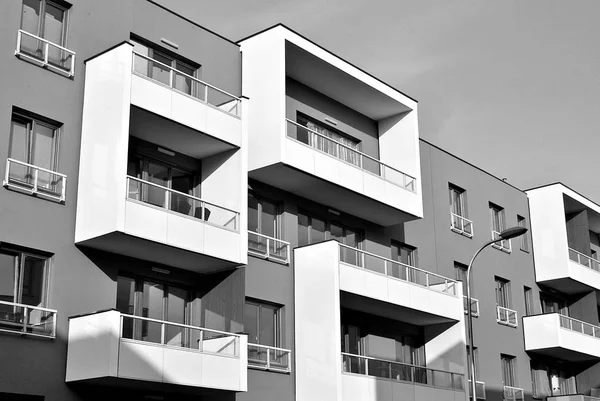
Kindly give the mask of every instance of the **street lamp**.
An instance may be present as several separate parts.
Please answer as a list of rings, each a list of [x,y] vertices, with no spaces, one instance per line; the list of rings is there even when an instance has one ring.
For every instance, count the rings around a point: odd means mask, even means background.
[[[472,258],[468,266],[466,275],[467,291],[467,307],[469,347],[469,359],[471,387],[471,397],[472,401],[476,401],[475,362],[473,341],[474,343],[473,328],[473,320],[471,312],[471,305],[472,301],[470,283],[470,274],[473,263],[476,257],[488,246],[501,241],[521,236],[528,231],[526,227],[512,227],[500,232],[497,239],[491,240],[479,248]]]

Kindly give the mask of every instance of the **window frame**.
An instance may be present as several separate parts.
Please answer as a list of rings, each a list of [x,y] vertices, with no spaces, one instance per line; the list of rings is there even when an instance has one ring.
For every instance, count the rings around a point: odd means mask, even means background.
[[[529,253],[530,251],[528,236],[528,235],[527,231],[525,234],[521,235],[520,240],[520,250]],[[527,220],[526,218],[522,216],[517,214],[517,224],[519,227],[528,228],[527,225]]]
[[[408,266],[418,268],[418,248],[409,244],[399,241],[392,240],[391,245],[391,251],[392,255],[394,253],[393,249],[395,246],[398,250],[398,256],[401,256],[400,250],[406,250],[408,258],[409,259],[407,264]],[[391,259],[403,264],[406,264],[398,259],[394,259],[392,256]]]
[[[36,125],[40,125],[52,129],[53,133],[52,145],[51,166],[50,170],[54,172],[58,172],[59,157],[60,149],[60,139],[62,128],[62,124],[50,120],[41,116],[18,109],[14,109],[11,116],[11,130],[9,140],[9,158],[19,159],[12,157],[12,149],[14,138],[14,131],[13,127],[15,122],[19,122],[26,124],[27,128],[26,140],[27,150],[27,160],[19,160],[25,163],[40,167],[33,163],[32,164],[33,146],[33,136],[35,132]]]
[[[38,18],[37,28],[37,32],[28,32],[46,40],[45,36],[45,18],[47,5],[49,4],[63,11],[64,13],[64,20],[62,24],[61,43],[54,43],[64,48],[68,48],[67,44],[69,29],[68,30],[69,23],[70,5],[67,3],[54,0],[39,0],[40,4],[40,14]],[[21,2],[21,14],[20,29],[23,29],[23,2]]]
[[[250,231],[258,234],[267,236],[269,236],[263,233],[262,222],[261,217],[263,213],[263,202],[271,204],[275,210],[274,233],[273,238],[278,240],[282,240],[282,222],[281,215],[282,207],[281,203],[272,200],[261,196],[253,192],[249,191],[248,196],[250,198],[254,198],[257,203],[257,207],[256,211],[257,215],[257,226],[256,231]],[[250,213],[250,207],[249,209],[248,213]]]
[[[517,388],[518,384],[516,370],[516,356],[505,354],[500,355],[501,362],[502,382],[504,386],[510,387]],[[508,376],[505,375],[508,374]]]
[[[531,316],[535,314],[534,312],[533,289],[527,286],[524,286],[524,298],[525,312],[525,316]]]
[[[510,280],[505,279],[498,276],[494,276],[495,284],[495,290],[496,300],[497,306],[504,308],[513,310],[512,307],[512,300]]]
[[[353,228],[334,219],[323,218],[321,217],[307,212],[300,208],[297,213],[297,228],[301,227],[300,223],[300,214],[308,219],[307,231],[308,229],[307,244],[303,245],[311,245],[318,242],[311,242],[312,220],[316,219],[324,223],[324,241],[331,240],[335,240],[342,244],[346,245],[346,230],[352,231],[356,236],[357,249],[362,249],[365,236],[364,230]],[[343,237],[344,241],[339,241],[331,235],[331,223],[341,228],[344,233]]]
[[[450,211],[455,214],[463,218],[468,219],[467,193],[465,189],[451,183],[448,184],[449,190],[449,195]],[[455,205],[453,193],[455,193],[458,201],[458,205],[460,209],[460,213],[456,213],[454,207]]]
[[[244,328],[246,325],[246,305],[252,305],[258,307],[256,319],[257,335],[256,342],[250,342],[248,343],[271,347],[280,348],[284,348],[285,339],[284,330],[284,306],[277,304],[248,297],[246,297],[244,304]],[[274,316],[275,319],[274,324],[274,331],[273,333],[274,345],[261,344],[260,335],[261,331],[260,327],[262,319],[262,308],[267,308],[275,311]]]
[[[2,245],[0,248],[0,254],[9,255],[15,257],[13,269],[18,273],[18,283],[15,283],[13,278],[13,288],[18,287],[16,292],[13,296],[13,301],[6,301],[19,304],[23,304],[23,296],[24,288],[23,284],[24,280],[24,266],[26,256],[44,261],[42,285],[42,292],[40,298],[40,304],[34,305],[24,304],[31,306],[46,308],[49,300],[50,274],[52,256],[47,255],[33,251],[19,249],[19,247],[6,246]]]

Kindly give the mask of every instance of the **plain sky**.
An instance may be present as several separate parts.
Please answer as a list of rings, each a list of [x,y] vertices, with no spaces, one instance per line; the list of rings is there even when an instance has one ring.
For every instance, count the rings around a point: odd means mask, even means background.
[[[559,181],[600,203],[600,180],[593,177],[600,172],[600,0],[331,0],[327,1],[307,0],[158,0],[163,4],[192,20],[234,41],[280,22],[419,101],[419,124],[421,137],[523,189]]]

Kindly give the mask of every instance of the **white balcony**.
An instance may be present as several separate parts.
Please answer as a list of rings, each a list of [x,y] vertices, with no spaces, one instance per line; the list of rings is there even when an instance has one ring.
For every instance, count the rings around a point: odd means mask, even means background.
[[[252,178],[346,213],[386,226],[413,220],[423,216],[421,188],[417,106],[415,101],[282,26],[278,26],[240,42],[243,54],[243,93],[252,99],[248,106],[253,118],[249,120],[249,173]],[[332,105],[344,108],[332,118],[342,121],[345,117],[359,115],[368,120],[370,128],[367,151],[349,147],[302,125],[296,124],[296,104],[290,94],[291,80],[314,92],[320,103],[309,100],[302,104],[322,117]]]
[[[493,247],[507,253],[511,253],[512,251],[511,244],[511,240],[509,239],[507,240],[503,240],[492,244],[492,248]],[[493,230],[491,230],[491,240],[495,240],[500,238],[500,232]]]
[[[17,57],[68,77],[73,77],[75,72],[75,59],[76,53],[68,49],[58,45],[40,37],[22,30],[18,30],[17,37],[17,43],[15,53]]]
[[[524,390],[520,388],[508,386],[503,386],[503,396],[504,401],[523,401],[525,400],[524,395]]]
[[[452,401],[465,399],[464,380],[464,374],[443,371],[430,368],[346,353],[342,353],[342,400],[393,400],[397,399],[408,400],[445,400]]]
[[[56,310],[18,303],[2,301],[0,299],[0,332],[16,334],[24,336],[28,336],[48,338],[52,339],[56,337],[56,318],[57,312]]]
[[[471,297],[471,306],[470,310],[473,317],[479,317],[480,315],[479,300],[475,298]],[[463,296],[464,302],[464,312],[466,315],[469,311],[468,304],[468,299],[466,295]]]
[[[499,324],[515,328],[518,326],[517,311],[504,307],[497,305],[497,321]]]
[[[62,203],[66,202],[66,185],[67,179],[66,175],[13,159],[8,158],[6,163],[5,176],[3,182],[5,188],[25,193],[31,195],[57,202]]]
[[[289,264],[290,258],[290,243],[285,241],[281,240],[262,234],[249,231],[248,234],[248,252],[250,255],[284,264]]]
[[[451,224],[450,229],[455,232],[471,239],[474,235],[473,226],[473,221],[452,212],[450,214],[451,220]]]
[[[187,74],[182,73],[170,66],[138,53],[133,52],[131,87],[131,104],[173,121],[222,140],[236,146],[241,146],[242,141],[241,137],[242,133],[241,117],[242,107],[240,98]]]
[[[133,381],[161,383],[208,389],[216,389],[236,392],[247,391],[247,336],[223,332],[192,326],[122,314],[117,311],[109,311],[71,318],[69,325],[66,382],[77,382],[82,381],[99,384],[108,383],[119,385],[132,385]]]
[[[283,373],[287,373],[291,372],[291,350],[263,345],[248,343],[248,368],[271,371]]]
[[[594,290],[600,290],[600,262],[591,257],[591,253],[581,253],[589,235],[589,231],[600,232],[600,206],[581,195],[561,184],[551,185],[527,191],[530,205],[531,231],[534,253],[536,282],[566,294],[578,294]],[[581,218],[575,226],[567,223],[567,216],[576,216],[581,214]],[[573,249],[575,243],[583,248]],[[582,233],[581,237],[574,233],[578,231]],[[572,230],[572,239],[567,233]]]
[[[600,327],[569,317],[554,313],[524,317],[523,321],[526,351],[529,351],[573,362],[596,360],[600,359]]]
[[[416,310],[455,320],[461,320],[460,315],[463,310],[463,303],[458,294],[460,285],[455,280],[411,266],[371,253],[338,243],[339,251],[339,263],[340,289],[347,292],[389,303],[403,306]]]
[[[476,382],[476,398],[479,400],[484,400],[486,399],[486,395],[485,382],[477,381]],[[469,391],[468,392],[470,398],[471,390],[470,392],[471,386],[471,381],[470,378],[467,382]]]
[[[246,230],[239,229],[246,226],[247,198],[247,170],[245,162],[245,147],[241,147],[242,131],[238,100],[215,105],[221,93],[204,83],[185,81],[193,91],[202,89],[203,97],[199,99],[183,92],[182,81],[173,69],[167,71],[172,87],[141,74],[139,63],[134,69],[134,55],[131,44],[125,43],[86,61],[86,69],[75,239],[76,244],[183,269],[204,273],[228,269],[245,264],[248,258]],[[194,165],[186,174],[193,178],[193,195],[173,190],[167,182],[161,186],[128,175],[129,154],[137,151],[143,142],[144,150],[165,156],[163,162],[178,168],[178,159]]]

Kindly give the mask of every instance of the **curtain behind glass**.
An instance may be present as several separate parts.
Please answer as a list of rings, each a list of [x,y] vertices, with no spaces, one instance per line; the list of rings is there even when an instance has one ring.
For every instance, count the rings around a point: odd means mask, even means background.
[[[313,141],[311,145],[324,152],[355,165],[360,166],[360,157],[357,152],[359,149],[359,143],[338,133],[334,132],[314,123],[307,121],[306,124],[307,128],[311,129],[324,136],[312,135]],[[343,146],[337,146],[338,142],[352,149],[349,149]]]

